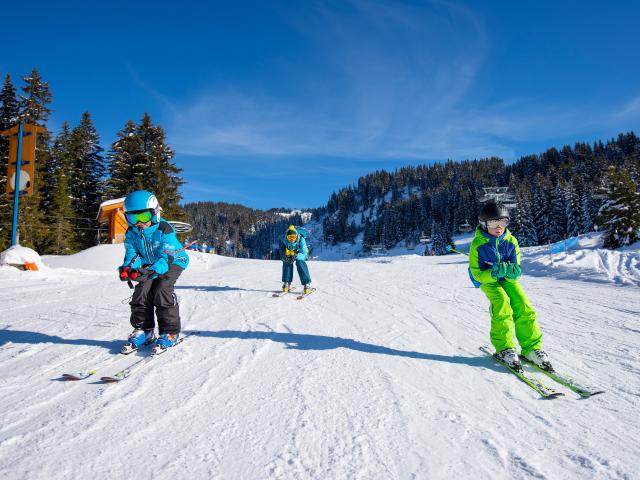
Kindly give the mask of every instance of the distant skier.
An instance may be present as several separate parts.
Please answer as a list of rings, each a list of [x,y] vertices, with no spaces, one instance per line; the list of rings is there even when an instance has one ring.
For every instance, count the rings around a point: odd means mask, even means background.
[[[126,251],[123,265],[119,267],[121,281],[133,280],[137,282],[130,304],[131,308],[130,322],[134,328],[121,352],[130,353],[145,345],[156,341],[153,352],[158,355],[177,343],[181,329],[178,303],[174,290],[174,284],[180,275],[188,265],[189,259],[177,237],[172,226],[160,217],[161,210],[156,196],[148,191],[140,190],[130,193],[126,198],[124,204],[125,217],[129,227],[125,235],[124,243]],[[154,306],[158,322],[159,338],[155,338]]]
[[[282,292],[288,292],[293,278],[293,264],[295,263],[303,288],[303,292],[305,295],[312,292],[311,283],[311,279],[306,262],[309,257],[309,250],[305,238],[306,230],[292,225],[288,227],[284,238],[281,241],[281,257],[283,262],[282,269]]]
[[[491,201],[483,206],[479,215],[479,225],[476,229],[475,236],[470,248],[469,259],[469,271],[472,282],[483,291],[490,301],[491,327],[490,333],[491,341],[501,359],[513,368],[521,370],[521,364],[515,349],[514,332],[521,347],[521,355],[543,368],[547,369],[551,367],[548,357],[542,349],[542,333],[536,319],[536,314],[518,280],[522,273],[520,262],[520,251],[517,239],[508,231],[509,211],[502,205]]]

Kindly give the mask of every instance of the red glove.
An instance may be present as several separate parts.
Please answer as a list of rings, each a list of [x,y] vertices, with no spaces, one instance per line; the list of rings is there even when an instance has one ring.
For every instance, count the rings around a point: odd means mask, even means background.
[[[130,273],[130,267],[128,266],[122,266],[120,267],[119,268],[119,276],[121,281],[126,281],[129,279]],[[136,272],[131,272],[134,273]]]
[[[138,282],[144,282],[152,278],[155,278],[155,272],[145,267],[141,267],[136,270],[130,271],[128,278],[131,280]]]

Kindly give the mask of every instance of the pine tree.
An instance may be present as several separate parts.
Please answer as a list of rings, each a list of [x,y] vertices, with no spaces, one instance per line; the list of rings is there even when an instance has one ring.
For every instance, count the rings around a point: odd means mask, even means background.
[[[110,152],[108,154],[108,177],[105,195],[108,199],[112,199],[124,197],[132,190],[142,189],[145,187],[144,178],[144,170],[136,165],[136,160],[142,157],[142,141],[136,134],[137,127],[133,121],[129,120],[121,131],[117,133],[117,140],[112,144]]]
[[[567,228],[567,236],[572,237],[584,232],[582,229],[584,224],[583,214],[583,210],[581,202],[582,194],[582,184],[578,176],[567,189],[565,202],[566,206]]]
[[[184,217],[184,213],[180,205],[182,198],[179,189],[185,183],[179,174],[183,171],[173,163],[174,151],[166,143],[166,135],[161,126],[154,126],[149,115],[146,112],[137,130],[137,134],[142,140],[143,150],[147,167],[155,175],[147,176],[147,189],[155,193],[166,217],[174,219],[180,219]]]
[[[50,166],[48,174],[52,180],[50,181],[52,194],[50,200],[48,222],[51,226],[52,240],[51,250],[58,254],[68,254],[73,253],[79,249],[80,245],[77,239],[79,233],[85,232],[73,226],[76,215],[74,209],[69,181],[76,173],[72,167],[73,160],[71,152],[72,135],[68,123],[64,121],[60,133],[56,138],[53,145]]]
[[[545,243],[552,239],[548,231],[550,203],[548,197],[546,182],[542,175],[538,174],[533,195],[532,204],[533,219],[537,238],[540,243]]]
[[[437,255],[445,255],[447,252],[447,248],[446,248],[448,244],[443,229],[443,225],[435,221],[434,221],[432,225],[431,236],[431,244],[433,252]]]
[[[80,220],[75,224],[79,226],[79,239],[83,248],[96,244],[97,234],[95,220],[103,196],[104,186],[104,177],[106,169],[105,162],[101,154],[103,150],[99,143],[99,136],[94,126],[89,113],[85,112],[82,116],[80,123],[71,133],[69,140],[70,169],[72,181],[69,186],[76,218]]]
[[[631,178],[628,171],[610,166],[605,177],[605,185],[602,193],[607,197],[599,212],[600,220],[605,229],[603,247],[612,249],[632,244],[640,240],[640,192],[638,192],[638,186]]]
[[[581,216],[582,220],[581,231],[584,232],[590,232],[595,229],[594,220],[595,215],[597,215],[597,210],[594,206],[594,201],[592,195],[585,189],[582,193],[580,204],[581,204]],[[595,210],[596,214],[593,214]]]
[[[556,242],[562,240],[566,234],[567,228],[566,210],[564,201],[564,197],[562,189],[558,184],[551,189],[551,193],[549,199],[549,203],[550,209],[548,217],[547,233],[552,242]]]
[[[9,139],[0,136],[0,251],[6,249],[10,243],[12,199],[12,196],[5,194],[7,178]],[[19,106],[16,94],[16,90],[12,83],[10,75],[6,74],[5,83],[0,94],[0,131],[7,130],[16,125],[18,121]]]
[[[146,113],[137,127],[132,121],[127,122],[124,129],[118,133],[118,140],[113,144],[108,156],[110,177],[107,183],[107,195],[110,199],[126,196],[130,191],[138,189],[145,189],[154,193],[157,197],[166,217],[176,220],[184,219],[184,213],[180,205],[182,198],[180,187],[185,183],[179,174],[183,171],[173,163],[174,152],[166,143],[164,130],[159,126],[154,126],[150,116]]]
[[[533,217],[530,196],[527,190],[521,190],[516,195],[516,206],[511,214],[511,219],[509,228],[517,238],[521,247],[538,245],[538,239]]]

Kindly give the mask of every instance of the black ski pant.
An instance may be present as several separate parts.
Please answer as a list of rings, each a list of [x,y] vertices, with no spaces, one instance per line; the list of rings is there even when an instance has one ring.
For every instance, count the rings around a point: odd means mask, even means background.
[[[155,328],[154,315],[154,306],[160,334],[176,334],[180,332],[181,328],[178,303],[174,290],[174,284],[184,269],[178,265],[172,264],[168,272],[152,280],[148,280],[137,284],[130,303],[131,309],[130,323],[134,328],[151,329]]]

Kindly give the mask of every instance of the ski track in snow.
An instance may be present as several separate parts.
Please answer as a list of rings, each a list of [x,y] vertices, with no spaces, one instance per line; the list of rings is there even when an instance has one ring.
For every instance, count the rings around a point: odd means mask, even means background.
[[[478,346],[489,342],[488,300],[469,283],[466,260],[460,256],[434,257],[411,256],[341,262],[313,262],[309,265],[317,292],[300,302],[291,295],[271,299],[271,293],[279,288],[280,263],[223,258],[191,253],[193,263],[177,283],[184,332],[194,332],[181,345],[152,361],[146,368],[117,384],[101,384],[99,376],[116,372],[140,356],[124,357],[83,382],[59,382],[60,374],[92,368],[118,351],[129,330],[128,288],[111,272],[66,267],[34,273],[0,269],[0,297],[4,314],[0,327],[0,460],[1,479],[99,478],[193,478],[286,479],[557,478],[638,479],[640,368],[640,294],[634,282],[600,281],[569,273],[535,262],[535,276],[524,276],[522,283],[538,313],[547,350],[557,363],[583,382],[605,389],[607,393],[584,400],[538,373],[543,382],[565,393],[565,397],[542,401],[535,392],[478,351]],[[638,263],[628,254],[623,262],[606,267],[633,279]],[[98,250],[118,264],[120,250],[110,246]],[[50,263],[64,267],[64,257],[53,257]]]

